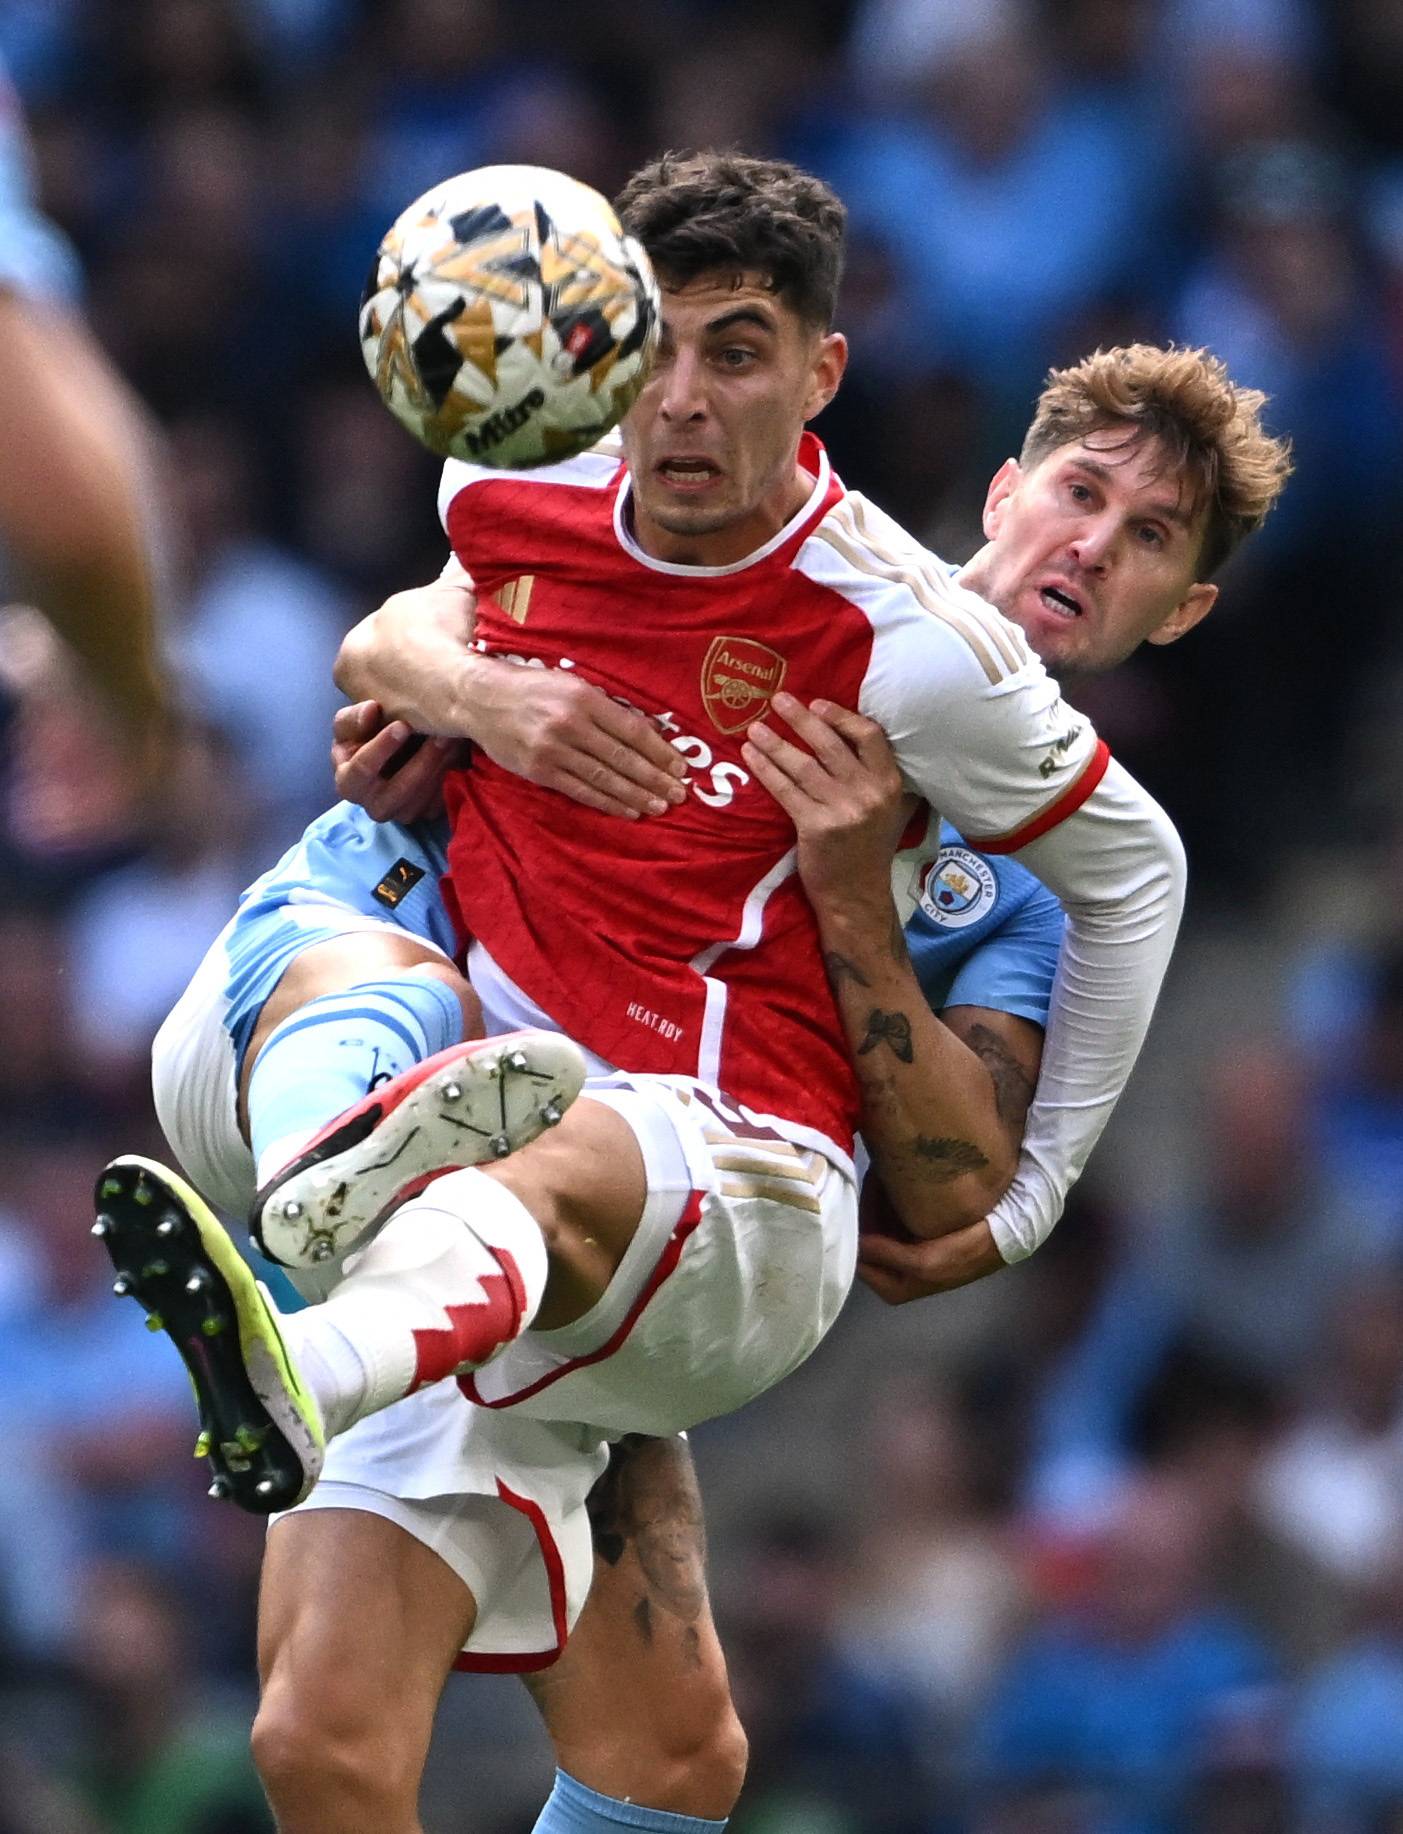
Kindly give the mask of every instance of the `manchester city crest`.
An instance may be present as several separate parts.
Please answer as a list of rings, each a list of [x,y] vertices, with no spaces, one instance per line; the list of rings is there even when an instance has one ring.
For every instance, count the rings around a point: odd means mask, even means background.
[[[936,924],[949,929],[966,928],[992,911],[997,895],[997,880],[991,867],[981,856],[962,846],[944,846],[923,875],[919,899],[920,908]]]

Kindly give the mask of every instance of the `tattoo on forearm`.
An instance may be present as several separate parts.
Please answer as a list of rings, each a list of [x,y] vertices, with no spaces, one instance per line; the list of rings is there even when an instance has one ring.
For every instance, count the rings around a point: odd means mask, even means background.
[[[823,958],[825,970],[830,984],[835,991],[844,984],[849,983],[865,989],[870,984],[867,977],[854,962],[836,951],[826,951]]]
[[[995,1087],[996,1108],[1000,1118],[1011,1131],[1021,1131],[1034,1093],[1034,1084],[1002,1039],[986,1026],[976,1024],[969,1029],[965,1040],[969,1047],[985,1063]]]
[[[966,1174],[984,1169],[989,1162],[985,1154],[972,1142],[951,1137],[931,1137],[918,1134],[912,1142],[912,1150],[922,1162],[931,1183],[940,1184],[951,1182]]]
[[[907,1015],[899,1011],[887,1012],[874,1009],[868,1014],[866,1034],[858,1048],[858,1055],[866,1055],[883,1043],[888,1044],[901,1063],[911,1064],[914,1060],[914,1046],[911,1023]]]

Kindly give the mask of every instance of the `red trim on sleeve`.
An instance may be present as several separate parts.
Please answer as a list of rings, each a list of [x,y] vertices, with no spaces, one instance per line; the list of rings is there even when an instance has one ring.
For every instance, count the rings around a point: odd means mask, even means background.
[[[593,1352],[566,1362],[515,1393],[495,1400],[486,1399],[478,1391],[474,1375],[459,1376],[458,1386],[467,1399],[477,1405],[495,1409],[510,1407],[542,1391],[569,1374],[604,1360],[615,1353],[629,1336],[657,1290],[676,1268],[686,1242],[701,1220],[704,1193],[693,1191],[688,1198],[682,1214],[649,1277],[622,1322],[608,1340]]]
[[[479,1673],[515,1673],[534,1672],[549,1666],[559,1659],[569,1636],[563,1560],[544,1512],[539,1504],[510,1490],[500,1478],[496,1481],[498,1496],[506,1503],[526,1516],[536,1536],[546,1573],[556,1647],[546,1651],[522,1654],[476,1654],[462,1651],[452,1664],[456,1671]]]
[[[1108,767],[1111,755],[1105,741],[1098,738],[1096,749],[1080,775],[1064,794],[1025,825],[1005,835],[992,838],[966,838],[966,845],[977,851],[995,855],[1014,852],[1052,830],[1084,804],[1101,781]]]

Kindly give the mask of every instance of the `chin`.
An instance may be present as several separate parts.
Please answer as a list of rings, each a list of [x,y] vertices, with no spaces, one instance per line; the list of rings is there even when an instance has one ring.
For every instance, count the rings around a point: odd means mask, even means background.
[[[645,505],[646,512],[656,524],[670,534],[683,535],[706,535],[724,530],[736,520],[734,513],[714,505],[684,504],[668,501],[659,505]]]

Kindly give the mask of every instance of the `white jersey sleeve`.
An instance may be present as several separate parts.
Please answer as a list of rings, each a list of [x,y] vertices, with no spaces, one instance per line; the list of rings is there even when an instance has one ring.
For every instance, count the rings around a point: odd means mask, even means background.
[[[809,545],[802,568],[862,608],[873,626],[872,652],[858,708],[887,732],[907,783],[957,826],[971,848],[988,853],[1014,852],[1059,897],[1069,917],[1052,998],[1043,1064],[1014,1183],[989,1220],[1001,1253],[1008,1262],[1022,1259],[1046,1239],[1125,1085],[1143,1041],[1170,956],[1184,899],[1183,847],[1163,811],[1124,770],[1115,765],[1087,719],[1069,707],[1018,629],[957,583],[942,563],[860,499],[849,497]]]
[[[1171,955],[1183,905],[1186,865],[1180,840],[1168,817],[1126,771],[1112,761],[1092,794],[1066,819],[1020,850],[1019,859],[1059,896],[1068,917],[1055,979],[1042,1063],[1013,1185],[987,1219],[1002,1257],[1011,1264],[1032,1253],[1052,1229],[1134,1066]]]

